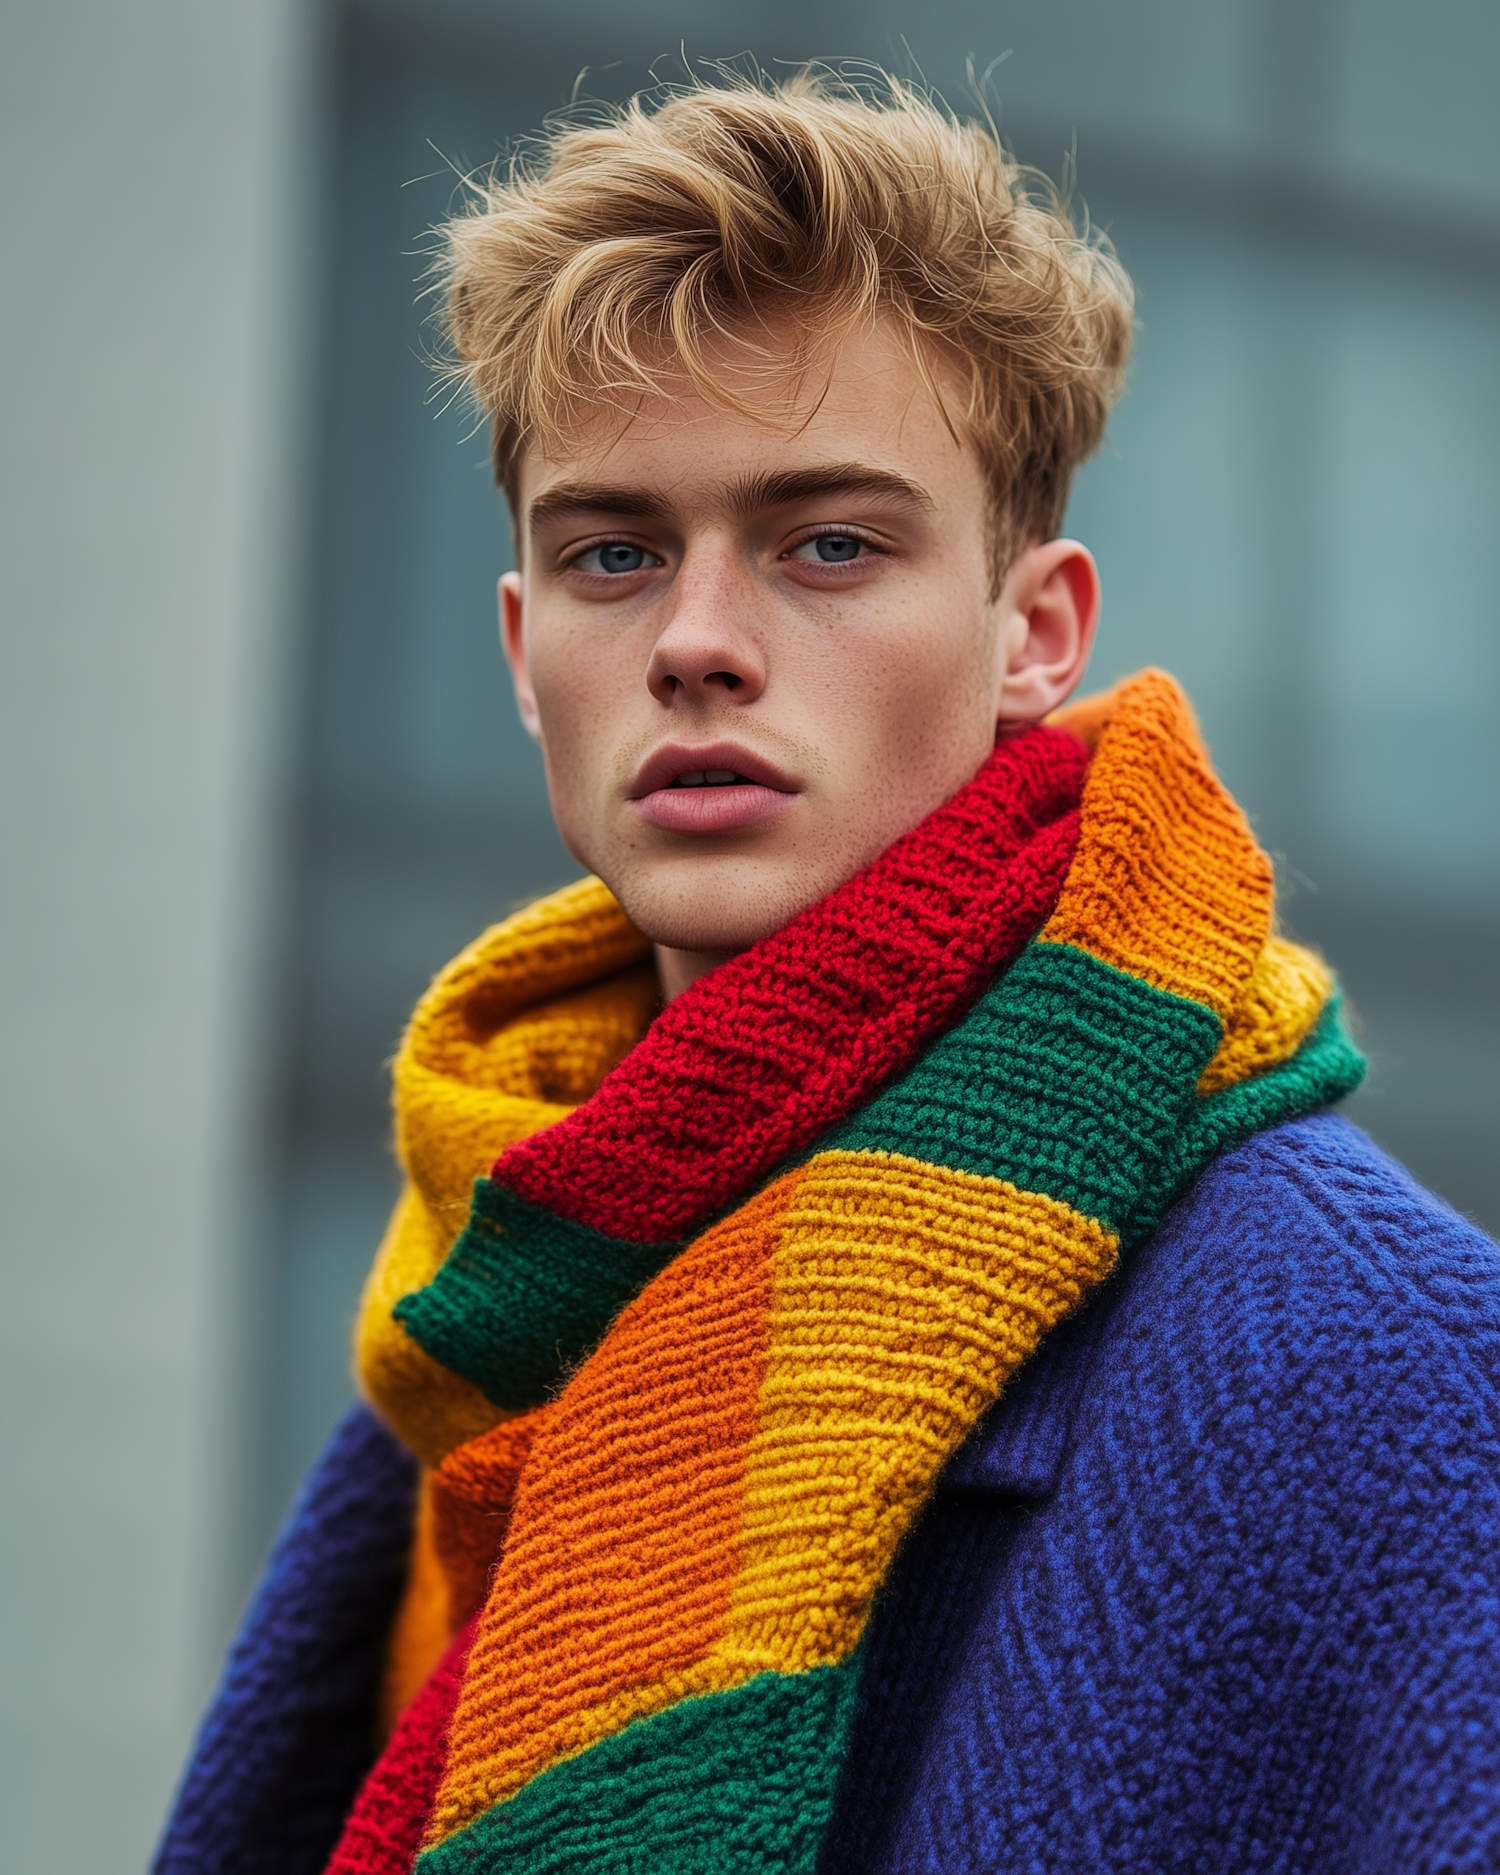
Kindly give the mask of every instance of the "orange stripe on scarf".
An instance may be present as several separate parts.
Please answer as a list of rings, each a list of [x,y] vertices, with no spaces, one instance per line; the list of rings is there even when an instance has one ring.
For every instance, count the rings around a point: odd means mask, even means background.
[[[765,1360],[771,1257],[780,1212],[800,1175],[793,1172],[699,1239],[641,1293],[555,1403],[543,1408],[494,1587],[476,1638],[451,1736],[447,1774],[434,1811],[430,1840],[440,1840],[560,1758],[569,1757],[638,1714],[672,1704],[688,1690],[683,1675],[704,1659],[723,1629],[736,1567],[746,1465]]]
[[[1274,874],[1243,813],[1213,772],[1190,707],[1174,680],[1156,670],[1128,679],[1108,700],[1107,716],[1096,699],[1080,707],[1079,727],[1098,734],[1082,797],[1080,844],[1056,909],[1039,941],[1071,944],[1128,974],[1210,1008],[1227,1022],[1271,933]]]

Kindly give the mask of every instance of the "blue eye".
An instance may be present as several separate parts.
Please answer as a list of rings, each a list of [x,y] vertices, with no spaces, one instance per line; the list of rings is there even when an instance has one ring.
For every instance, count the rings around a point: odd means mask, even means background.
[[[848,563],[858,558],[864,543],[855,537],[831,534],[817,537],[808,543],[819,561],[827,564]]]
[[[589,550],[581,555],[576,563],[581,571],[619,575],[636,572],[646,566],[649,557],[646,549],[627,542],[610,542]]]

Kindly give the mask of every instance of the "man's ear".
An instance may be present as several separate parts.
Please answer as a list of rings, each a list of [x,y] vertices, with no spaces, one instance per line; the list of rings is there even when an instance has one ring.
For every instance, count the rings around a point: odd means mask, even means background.
[[[1078,542],[1059,538],[1024,551],[1007,576],[999,603],[1005,660],[997,715],[1000,722],[1037,722],[1066,700],[1083,676],[1092,647],[1100,603],[1100,580],[1092,554]]]
[[[534,739],[541,741],[540,719],[526,657],[523,623],[523,585],[520,573],[512,571],[502,576],[498,588],[501,644],[511,673],[518,710],[524,725]]]

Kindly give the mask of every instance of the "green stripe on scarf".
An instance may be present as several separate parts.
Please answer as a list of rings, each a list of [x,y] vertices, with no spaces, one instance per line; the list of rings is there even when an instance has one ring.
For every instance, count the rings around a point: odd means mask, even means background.
[[[643,1245],[615,1239],[523,1201],[501,1184],[482,1178],[475,1181],[470,1219],[434,1281],[398,1301],[392,1313],[428,1354],[475,1385],[497,1406],[519,1411],[542,1403],[564,1374],[595,1347],[612,1319],[681,1248],[679,1244]]]
[[[420,1875],[473,1875],[476,1869],[502,1868],[522,1875],[701,1875],[763,1875],[766,1870],[812,1875],[854,1709],[861,1654],[842,1663],[792,1676],[766,1672],[731,1691],[695,1697],[642,1720],[544,1772],[517,1794],[419,1858]]]
[[[955,1030],[936,1044],[912,1072],[824,1142],[824,1148],[894,1152],[1039,1192],[1117,1231],[1179,1131],[1198,1076],[1219,1045],[1223,1027],[1212,1011],[1131,977],[1068,945],[1033,944]]]

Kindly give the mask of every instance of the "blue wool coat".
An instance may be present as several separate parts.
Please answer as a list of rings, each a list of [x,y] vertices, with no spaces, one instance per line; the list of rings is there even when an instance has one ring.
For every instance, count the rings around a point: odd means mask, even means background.
[[[1500,1248],[1419,1187],[1350,1124],[1327,1113],[1268,1130],[1215,1163],[1123,1270],[1052,1336],[952,1462],[884,1586],[866,1639],[860,1701],[818,1875],[1178,1874],[1383,1875],[1500,1870]],[[369,1752],[381,1641],[395,1599],[414,1482],[411,1465],[362,1408],[341,1426],[279,1544],[191,1763],[156,1867],[172,1875],[321,1869]]]

